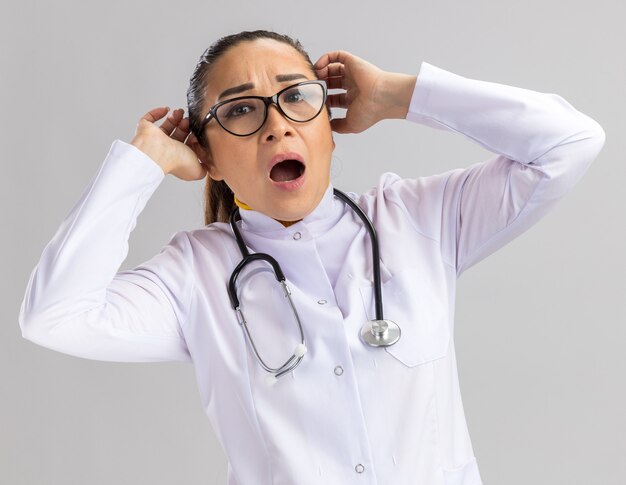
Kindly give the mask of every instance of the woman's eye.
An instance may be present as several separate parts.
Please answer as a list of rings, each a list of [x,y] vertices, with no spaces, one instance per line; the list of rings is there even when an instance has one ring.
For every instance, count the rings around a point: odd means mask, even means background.
[[[250,113],[254,111],[254,107],[248,104],[239,104],[230,108],[226,114],[226,118],[239,117],[243,116]]]
[[[287,103],[297,103],[301,101],[305,98],[304,94],[300,91],[299,90],[295,90],[289,92],[285,94],[284,98]]]

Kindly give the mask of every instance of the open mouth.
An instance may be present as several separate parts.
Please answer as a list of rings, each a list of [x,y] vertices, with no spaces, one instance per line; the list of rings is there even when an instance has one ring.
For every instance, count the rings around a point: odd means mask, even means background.
[[[298,160],[289,159],[280,162],[273,166],[270,172],[270,178],[276,182],[286,182],[295,180],[302,176],[305,170],[304,164]]]

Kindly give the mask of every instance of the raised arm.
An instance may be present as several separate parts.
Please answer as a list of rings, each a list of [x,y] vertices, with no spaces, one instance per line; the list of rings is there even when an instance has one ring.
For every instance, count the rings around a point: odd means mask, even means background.
[[[167,114],[167,108],[157,108],[144,116],[140,122],[133,142],[144,149],[116,140],[97,173],[44,250],[39,262],[31,274],[19,315],[19,323],[24,337],[44,347],[80,357],[100,360],[145,362],[167,360],[189,361],[189,354],[181,331],[193,287],[189,243],[185,233],[177,233],[158,255],[133,270],[117,272],[128,252],[128,239],[139,215],[167,172],[174,172],[189,180],[202,177],[205,172],[193,150],[183,144],[188,126],[182,119],[182,110],[175,111],[159,128],[153,123]]]
[[[560,96],[506,85],[466,78],[423,62],[411,88],[411,76],[384,72],[348,53],[339,51],[322,57],[316,65],[319,76],[330,76],[335,87],[346,89],[346,93],[338,94],[330,103],[348,109],[345,120],[335,120],[340,131],[348,133],[361,131],[381,119],[404,116],[409,120],[439,129],[460,133],[497,155],[486,161],[435,176],[397,181],[389,196],[404,205],[418,230],[424,225],[431,236],[440,239],[443,258],[455,267],[458,275],[519,235],[539,220],[578,182],[604,145],[605,133],[597,122],[577,110]],[[374,113],[365,123],[357,121],[365,109]],[[437,206],[441,212],[440,219],[424,212],[426,207],[431,211]],[[436,233],[432,234],[432,220],[441,221]]]

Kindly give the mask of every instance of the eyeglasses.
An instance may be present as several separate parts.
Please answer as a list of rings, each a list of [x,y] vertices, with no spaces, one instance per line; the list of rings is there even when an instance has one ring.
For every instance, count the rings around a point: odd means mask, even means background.
[[[276,105],[281,114],[294,122],[307,122],[319,115],[325,104],[327,93],[326,83],[322,80],[312,80],[298,83],[285,88],[274,95],[266,97],[258,96],[245,96],[229,99],[218,103],[211,108],[203,120],[201,127],[202,130],[212,118],[216,119],[220,126],[230,133],[236,136],[247,136],[259,131],[267,119],[269,107],[272,103]]]

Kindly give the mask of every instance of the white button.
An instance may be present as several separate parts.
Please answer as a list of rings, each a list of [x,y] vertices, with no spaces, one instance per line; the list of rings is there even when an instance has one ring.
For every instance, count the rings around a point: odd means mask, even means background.
[[[341,376],[342,375],[344,371],[342,367],[340,366],[336,366],[334,369],[334,372],[337,376]]]
[[[300,232],[295,232],[293,235],[293,239],[295,240],[299,240],[301,237],[302,236]]]
[[[358,473],[363,473],[365,469],[365,467],[361,464],[357,464],[355,467],[355,471]]]
[[[325,305],[327,302],[327,300],[321,299],[316,302],[320,305]]]

